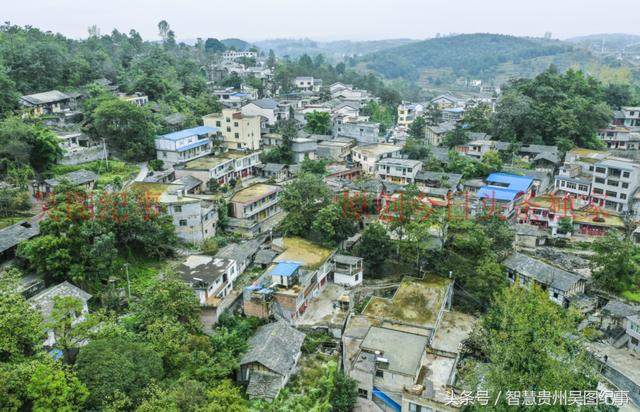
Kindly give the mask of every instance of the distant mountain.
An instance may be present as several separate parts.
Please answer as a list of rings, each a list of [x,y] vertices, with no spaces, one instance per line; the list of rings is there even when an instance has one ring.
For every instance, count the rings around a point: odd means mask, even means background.
[[[256,46],[265,51],[272,50],[279,56],[299,57],[303,54],[314,55],[321,54],[325,55],[328,59],[336,61],[347,57],[358,56],[408,44],[417,41],[410,39],[397,39],[366,41],[353,41],[345,40],[325,42],[321,42],[308,39],[272,39],[254,42]]]
[[[246,41],[236,38],[229,38],[227,39],[220,40],[224,45],[227,48],[233,48],[237,50],[247,50],[253,47],[254,46],[250,43]]]
[[[598,52],[612,52],[620,51],[629,46],[640,44],[640,35],[617,33],[604,33],[602,34],[596,34],[571,38],[564,40],[567,42],[583,46],[585,46],[591,50]]]
[[[558,41],[526,38],[494,34],[465,34],[431,39],[389,49],[366,55],[362,59],[368,69],[378,72],[389,78],[401,78],[417,80],[425,69],[452,69],[454,76],[472,76],[481,77],[492,75],[498,65],[509,62],[515,62],[519,63],[525,60],[546,56],[555,56],[573,51],[573,47]]]

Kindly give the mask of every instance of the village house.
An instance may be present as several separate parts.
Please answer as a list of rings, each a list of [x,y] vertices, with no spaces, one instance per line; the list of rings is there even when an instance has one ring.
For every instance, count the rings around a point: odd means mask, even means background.
[[[253,262],[255,257],[259,251],[261,246],[264,242],[266,236],[261,236],[254,239],[243,241],[239,243],[231,243],[223,247],[216,253],[215,257],[222,258],[232,259],[236,261],[236,266],[238,275],[242,274]]]
[[[217,89],[212,92],[217,97],[224,108],[233,109],[239,111],[242,106],[246,104],[250,101],[258,98],[245,90],[239,91],[233,88],[229,87],[230,88]]]
[[[430,101],[430,105],[434,106],[441,110],[449,108],[464,108],[465,104],[465,100],[457,97],[451,94],[444,94],[436,97]]]
[[[486,185],[480,187],[475,196],[478,200],[474,206],[474,213],[478,214],[485,213],[496,213],[510,220],[514,218],[518,209],[519,204],[525,199],[530,198],[533,185],[533,178],[526,176],[521,176],[502,173],[492,173],[485,179]]]
[[[253,51],[243,51],[229,50],[222,53],[222,60],[226,62],[231,62],[241,58],[256,59],[257,57],[257,52]]]
[[[268,98],[264,98],[249,102],[241,108],[242,115],[251,117],[260,116],[266,119],[266,125],[271,126],[275,126],[278,121],[288,119],[289,116],[288,105],[280,105],[276,100]]]
[[[261,232],[269,222],[274,223],[274,217],[280,214],[281,210],[278,204],[278,194],[282,189],[278,186],[270,185],[262,183],[258,183],[251,186],[241,189],[234,194],[229,201],[229,220],[228,225],[229,229],[246,237],[252,237]]]
[[[34,219],[32,222],[26,221],[19,222],[0,229],[0,264],[1,264],[15,257],[15,253],[19,244],[20,243],[39,235],[39,228],[38,221]]]
[[[455,123],[451,122],[443,122],[436,125],[427,125],[425,128],[425,138],[426,142],[433,146],[439,146],[443,143],[444,139],[449,132],[455,130]]]
[[[516,251],[501,263],[507,268],[507,277],[511,283],[517,282],[521,286],[526,287],[534,283],[538,285],[547,292],[551,301],[564,307],[567,307],[571,298],[584,293],[586,284],[586,280],[582,277],[578,275],[548,264],[540,260],[532,258]]]
[[[48,288],[40,292],[28,299],[28,303],[34,308],[40,311],[45,322],[51,322],[55,301],[57,297],[69,297],[78,299],[82,304],[82,311],[74,314],[75,319],[73,324],[77,324],[85,319],[85,315],[89,312],[87,302],[92,296],[83,290],[66,281],[63,282]],[[44,343],[44,347],[51,347],[55,346],[57,339],[55,332],[52,328],[46,330],[47,337]]]
[[[223,302],[224,298],[232,291],[234,281],[238,277],[239,273],[234,259],[215,257],[204,255],[190,255],[179,265],[175,269],[185,283],[189,285],[194,291],[201,308],[200,317],[205,331],[210,332],[227,306]]]
[[[137,92],[135,94],[129,95],[122,93],[119,94],[118,97],[120,100],[128,102],[136,105],[141,107],[149,103],[149,99],[148,96],[143,94],[144,93]]]
[[[333,280],[335,284],[352,287],[362,284],[363,278],[363,259],[359,257],[337,254],[333,256],[334,269]]]
[[[334,128],[334,136],[343,137],[355,139],[360,144],[376,144],[380,139],[380,124],[376,122],[362,121],[346,121],[336,125]]]
[[[36,193],[50,193],[55,192],[55,190],[62,182],[69,184],[74,187],[83,190],[91,191],[97,181],[97,176],[94,172],[82,169],[77,171],[66,173],[55,178],[47,179],[42,183],[37,183],[35,186]]]
[[[175,184],[144,182],[132,182],[130,190],[143,196],[151,202],[158,205],[150,205],[150,211],[157,207],[157,214],[162,210],[171,217],[175,228],[177,237],[182,241],[194,244],[198,244],[215,235],[217,229],[218,215],[217,203],[214,197],[209,195],[195,195],[187,194],[183,185]]]
[[[274,182],[278,183],[288,179],[288,169],[287,165],[283,164],[271,163],[267,163],[257,167],[261,176],[267,179],[273,179]]]
[[[352,161],[360,167],[362,168],[363,172],[371,174],[376,173],[377,167],[377,162],[385,158],[401,158],[401,147],[389,144],[373,144],[369,145],[357,146],[352,149]]]
[[[422,116],[424,109],[423,105],[405,102],[404,101],[397,107],[397,125],[403,127],[408,128],[413,122],[417,117]]]
[[[461,121],[464,117],[465,109],[461,107],[453,107],[451,108],[445,108],[441,111],[442,117],[443,122],[456,122]]]
[[[322,85],[322,81],[323,80],[308,76],[299,76],[292,80],[292,85],[297,89],[302,91],[319,92]]]
[[[566,193],[584,202],[592,203],[609,210],[625,213],[633,211],[633,196],[640,187],[640,164],[629,159],[615,157],[606,152],[583,149],[571,149],[566,155],[564,164],[555,179],[555,189],[561,192]]]
[[[598,130],[598,136],[607,146],[608,150],[640,150],[640,133],[636,131],[631,132],[631,129],[623,126],[617,126],[613,125],[608,128]]]
[[[212,128],[216,127],[222,136],[224,145],[229,149],[257,150],[260,148],[261,130],[261,116],[251,116],[243,115],[242,112],[232,109],[223,109],[221,113],[215,113],[203,116],[204,125]]]
[[[200,126],[167,134],[157,136],[155,139],[155,146],[157,159],[162,161],[164,165],[170,167],[178,163],[183,163],[207,155],[211,153],[212,145],[211,137],[218,133],[218,128],[206,126]]]
[[[265,318],[272,316],[290,322],[294,322],[302,316],[308,307],[312,299],[319,295],[328,283],[329,275],[334,268],[331,258],[335,251],[320,246],[301,238],[274,239],[271,247],[282,252],[275,258],[273,263],[257,281],[245,289],[243,300],[244,314]]]
[[[257,398],[272,401],[289,380],[301,355],[301,348],[304,341],[305,335],[283,321],[277,321],[260,327],[250,339],[248,343],[249,348],[240,361],[237,380],[241,383],[247,385],[246,393],[251,400]]]
[[[618,126],[622,126],[630,128],[635,131],[640,127],[640,107],[634,107],[624,106],[619,109],[621,110],[614,111],[614,116],[613,125]]]
[[[260,152],[247,152],[230,150],[214,156],[206,156],[190,161],[183,165],[176,167],[175,172],[176,177],[180,178],[186,175],[190,175],[195,177],[207,184],[211,180],[215,181],[220,185],[229,184],[248,177],[254,176],[256,167],[261,164],[259,157]]]
[[[23,107],[29,110],[30,113],[35,116],[60,113],[72,111],[75,107],[75,100],[71,95],[63,93],[57,90],[52,90],[50,91],[28,95],[20,96],[19,104]]]
[[[421,170],[422,166],[422,162],[418,160],[403,159],[397,158],[385,158],[378,161],[376,167],[376,175],[384,180],[403,185],[414,183],[416,176]]]
[[[336,137],[336,138],[328,140],[324,140],[317,143],[317,147],[316,154],[318,158],[333,160],[344,160],[351,152],[351,148],[354,147],[354,139]]]
[[[302,163],[306,159],[316,159],[317,140],[312,138],[304,137],[297,137],[293,139],[292,138],[291,143],[292,159],[294,163]]]

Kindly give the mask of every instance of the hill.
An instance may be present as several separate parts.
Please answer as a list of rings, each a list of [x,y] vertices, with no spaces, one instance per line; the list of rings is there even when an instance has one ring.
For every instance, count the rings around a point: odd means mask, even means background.
[[[427,40],[389,49],[366,55],[361,60],[365,65],[367,69],[375,71],[389,78],[403,78],[413,80],[417,80],[425,69],[451,69],[454,76],[473,76],[479,78],[493,77],[497,66],[505,63],[512,62],[518,64],[526,60],[547,56],[555,56],[573,51],[573,46],[556,41],[524,38],[512,36],[492,34],[464,34]]]
[[[236,38],[227,38],[229,39],[225,39],[221,40],[225,47],[229,49],[232,48],[236,50],[248,50],[253,47],[253,45],[243,40]]]
[[[603,33],[601,34],[596,34],[571,38],[565,40],[566,42],[575,44],[585,46],[591,50],[602,52],[603,51],[619,51],[630,45],[636,45],[640,43],[640,35],[627,34],[621,33]]]
[[[354,41],[344,40],[325,42],[320,42],[308,39],[269,39],[255,42],[255,45],[261,49],[266,51],[271,49],[279,56],[299,57],[303,54],[313,55],[322,54],[326,56],[329,60],[339,60],[348,56],[358,56],[408,44],[417,41],[409,39],[395,39],[368,41]]]

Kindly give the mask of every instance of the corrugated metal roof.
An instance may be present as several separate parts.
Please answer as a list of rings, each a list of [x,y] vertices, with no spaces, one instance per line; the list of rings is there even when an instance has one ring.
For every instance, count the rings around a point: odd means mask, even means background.
[[[206,126],[199,126],[196,127],[158,136],[158,138],[170,140],[178,140],[192,136],[201,135],[212,133],[216,133],[219,129],[217,128]]]

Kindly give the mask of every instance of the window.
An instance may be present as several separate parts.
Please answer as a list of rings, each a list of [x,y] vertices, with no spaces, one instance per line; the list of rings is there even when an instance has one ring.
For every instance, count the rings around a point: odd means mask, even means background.
[[[606,173],[606,168],[602,167],[596,167],[596,173],[606,174],[604,173]]]
[[[228,124],[230,122],[230,118],[227,117],[225,120]]]
[[[187,226],[187,220],[183,219],[179,221],[179,226],[183,227],[186,226]]]
[[[581,191],[588,191],[588,186],[586,185],[578,185],[578,189]]]
[[[626,171],[622,173],[622,175],[624,178],[628,178],[630,177],[630,173]]]
[[[227,126],[226,130],[227,132],[231,132],[231,127]]]
[[[355,277],[355,281],[359,281],[359,274],[356,274]]]
[[[161,152],[163,153],[163,157],[165,157],[166,159],[167,155],[167,152],[163,152],[165,151]]]
[[[216,127],[221,127],[221,121],[217,120],[216,123]]]
[[[617,192],[610,191],[606,191],[606,195],[609,197],[615,197],[613,198],[617,197]]]
[[[596,177],[595,180],[596,183],[603,184],[605,183],[605,179],[604,178]]]
[[[234,137],[237,139],[239,139],[239,133],[234,133]]]
[[[182,212],[182,210],[181,206],[174,206],[174,212],[178,213]]]
[[[358,388],[358,395],[359,397],[368,398],[368,391],[364,389]]]
[[[571,182],[567,182],[566,185],[567,188],[570,189],[576,189],[577,186],[576,183]]]
[[[384,372],[385,371],[377,369],[379,370],[376,370],[376,377],[383,378],[384,378]]]
[[[624,182],[622,184],[622,188],[627,189],[629,186],[629,184]]]
[[[557,292],[553,292],[553,297],[554,299],[558,299],[559,297],[559,293]]]
[[[234,122],[234,127],[238,127],[238,122]]]
[[[612,186],[617,187],[619,186],[619,182],[617,181],[612,180],[608,180],[608,185]]]
[[[619,197],[621,198],[619,199],[626,199],[627,197],[627,195],[623,193],[621,193]]]
[[[409,402],[409,412],[433,412],[433,409],[429,407],[425,406],[418,405],[412,402]]]

